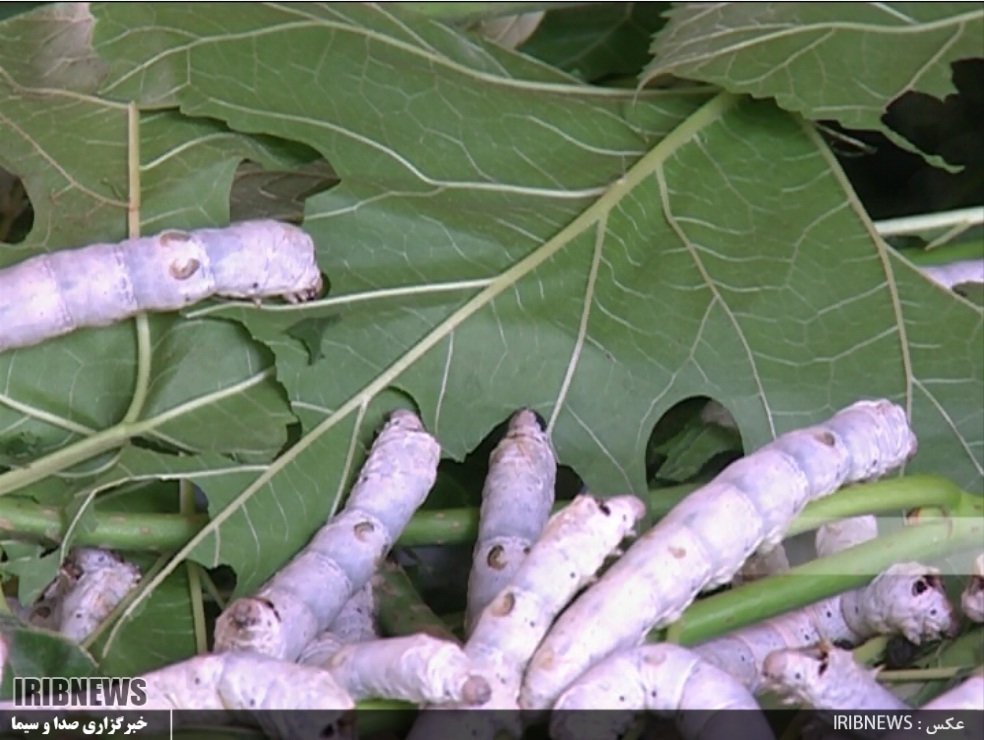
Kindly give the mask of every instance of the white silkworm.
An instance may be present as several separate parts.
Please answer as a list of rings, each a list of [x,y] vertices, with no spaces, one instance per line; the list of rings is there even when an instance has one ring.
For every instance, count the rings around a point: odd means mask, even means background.
[[[852,653],[825,643],[815,647],[779,650],[772,653],[766,658],[763,668],[763,676],[767,688],[781,697],[786,704],[802,704],[821,710],[884,711],[908,709],[907,705],[875,680],[878,671],[868,670],[854,661]]]
[[[141,574],[138,568],[113,552],[95,548],[74,548],[58,576],[35,605],[28,619],[32,624],[56,630],[70,639],[80,643],[90,636],[139,582]]]
[[[790,567],[785,547],[780,544],[769,550],[752,554],[743,565],[732,581],[732,585],[736,586],[765,578],[769,576],[788,571]]]
[[[868,541],[875,539],[878,535],[878,526],[876,517],[869,515],[864,515],[826,523],[818,528],[815,538],[815,548],[818,557],[823,558],[846,550]]]
[[[590,581],[606,559],[646,513],[644,503],[634,496],[621,496],[600,500],[588,495],[578,495],[570,504],[549,519],[540,537],[509,583],[482,612],[465,647],[466,654],[485,671],[493,688],[493,698],[489,709],[518,709],[518,693],[524,669],[555,618],[579,590]]]
[[[468,705],[483,705],[490,697],[490,685],[476,670],[472,662],[457,644],[419,633],[409,636],[374,640],[345,645],[326,661],[321,664],[355,700],[374,698],[396,699],[415,703],[440,703],[453,702]]]
[[[702,589],[729,581],[752,552],[777,546],[789,524],[810,500],[828,495],[846,483],[879,477],[906,461],[916,450],[916,439],[909,427],[904,410],[888,401],[859,401],[823,424],[785,434],[754,453],[731,464],[710,483],[686,498],[647,533],[561,616],[541,644],[527,670],[520,702],[525,709],[546,709],[577,676],[614,651],[639,644],[650,629],[676,620]]]
[[[734,676],[753,692],[760,691],[764,660],[774,650],[811,646],[823,641],[842,646],[859,644],[876,634],[903,634],[915,644],[958,632],[959,624],[937,569],[915,563],[893,565],[865,587],[830,598],[809,606],[745,628],[697,646],[694,650],[705,659]],[[816,550],[825,557],[875,538],[877,534],[877,522],[874,516],[863,516],[824,525],[816,534]]]
[[[147,682],[147,703],[141,709],[247,710],[252,709],[348,709],[354,707],[354,701],[329,672],[252,653],[227,653],[198,656],[142,676]]]
[[[379,636],[376,629],[374,615],[375,603],[372,582],[367,582],[362,588],[355,592],[351,598],[347,601],[329,626],[329,631],[334,634],[345,644],[349,644],[377,639]]]
[[[892,566],[877,577],[867,586],[751,626],[697,646],[694,650],[708,661],[728,672],[755,693],[762,689],[764,663],[770,653],[778,649],[806,647],[824,641],[839,645],[857,645],[877,634],[902,634],[915,644],[957,633],[959,627],[953,607],[949,602],[938,570],[918,563],[903,563]]]
[[[551,623],[578,590],[586,584],[645,513],[645,504],[631,495],[599,500],[581,493],[568,505],[549,519],[540,537],[505,588],[483,610],[465,647],[466,654],[491,687],[491,697],[480,716],[445,715],[439,712],[426,713],[415,724],[408,740],[438,737],[468,737],[474,740],[493,739],[499,730],[520,735],[518,696],[523,670]]]
[[[376,439],[343,511],[318,531],[307,546],[252,597],[236,599],[218,618],[215,630],[215,651],[252,651],[290,660],[296,659],[307,644],[330,625],[348,599],[369,580],[435,482],[441,450],[439,442],[427,433],[416,415],[406,410],[394,411]]]
[[[743,710],[740,724],[730,723],[726,737],[760,740],[774,737],[769,725],[752,695],[732,677],[704,661],[693,652],[672,644],[662,643],[641,646],[613,653],[580,676],[561,694],[554,705],[551,720],[551,736],[557,740],[569,740],[617,738],[626,731],[638,712],[647,711],[674,716],[685,740],[700,740],[722,737],[723,724],[735,717],[714,716],[719,710]],[[585,713],[571,710],[623,710]]]
[[[984,259],[958,261],[944,265],[926,266],[919,267],[923,273],[936,283],[950,289],[957,285],[964,283],[984,283]]]
[[[292,302],[311,300],[322,291],[322,278],[315,260],[313,240],[296,226],[273,221],[246,221],[223,228],[163,232],[159,235],[42,254],[0,271],[0,352],[36,344],[82,327],[107,326],[141,312],[178,310],[214,295],[252,299],[278,295]]]
[[[374,609],[373,587],[370,581],[352,596],[343,606],[328,628],[304,647],[297,659],[300,664],[324,667],[332,657],[345,645],[378,639],[373,613]]]
[[[542,530],[549,516],[554,499],[556,459],[542,422],[531,409],[522,409],[512,416],[505,436],[490,456],[489,470],[483,490],[478,533],[468,585],[465,624],[467,635],[484,608],[509,582]]]
[[[974,622],[984,622],[984,552],[975,559],[973,572],[967,585],[961,595],[961,604],[963,612]]]

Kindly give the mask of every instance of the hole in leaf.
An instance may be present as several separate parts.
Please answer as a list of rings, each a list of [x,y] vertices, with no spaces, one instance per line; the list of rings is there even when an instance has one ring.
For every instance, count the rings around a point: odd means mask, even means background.
[[[742,454],[742,443],[740,434],[731,415],[723,405],[705,396],[696,396],[682,400],[669,409],[656,424],[647,445],[646,458],[646,475],[651,485],[668,486],[710,479]]]
[[[15,174],[0,167],[0,242],[11,244],[21,243],[33,227],[34,213],[29,196],[22,180]]]

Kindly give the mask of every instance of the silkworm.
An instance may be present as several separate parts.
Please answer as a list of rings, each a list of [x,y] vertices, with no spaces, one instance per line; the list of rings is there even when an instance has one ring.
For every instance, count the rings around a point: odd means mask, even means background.
[[[705,659],[734,676],[753,692],[761,691],[763,663],[771,652],[779,649],[807,647],[824,641],[841,646],[859,644],[876,634],[903,634],[915,644],[957,633],[959,626],[956,615],[948,599],[938,570],[918,563],[895,564],[878,576],[867,586],[776,617],[699,645],[694,650]],[[876,517],[866,516],[833,523],[820,529],[816,537],[817,551],[825,557],[877,537]]]
[[[785,434],[753,454],[731,464],[710,483],[686,498],[639,540],[592,586],[562,614],[537,650],[526,673],[521,696],[522,708],[545,710],[577,676],[614,651],[639,644],[650,629],[676,620],[702,589],[728,582],[753,551],[775,548],[790,523],[809,501],[830,494],[846,483],[879,477],[898,466],[916,452],[916,442],[903,409],[887,401],[859,401],[823,424]]]
[[[975,559],[973,572],[967,585],[961,595],[961,607],[968,618],[975,622],[984,622],[984,552]]]
[[[763,675],[766,687],[781,697],[786,704],[803,704],[819,710],[884,711],[908,709],[907,705],[875,680],[877,671],[869,670],[856,663],[851,652],[825,643],[814,647],[778,650],[772,653],[764,660]]]
[[[59,574],[32,608],[28,617],[30,623],[57,631],[76,642],[83,642],[100,625],[139,582],[141,574],[137,567],[113,552],[96,548],[74,548],[60,570]]]
[[[480,714],[430,712],[423,715],[414,726],[408,740],[438,737],[468,737],[474,740],[492,740],[501,729],[515,735],[521,733],[518,708],[518,696],[523,670],[551,623],[578,590],[584,586],[645,512],[644,503],[632,496],[620,496],[602,500],[581,493],[567,506],[549,519],[541,535],[508,584],[483,610],[465,647],[465,652],[480,675],[486,678],[491,688],[491,697]]]
[[[224,228],[163,232],[158,235],[41,254],[0,271],[0,351],[30,346],[84,327],[107,326],[145,311],[175,311],[214,295],[256,299],[278,295],[293,303],[317,298],[322,289],[322,277],[315,260],[314,241],[303,231],[293,225],[267,220],[241,222]]]
[[[373,614],[374,604],[373,589],[370,581],[352,596],[342,607],[338,614],[326,630],[318,635],[304,647],[297,659],[299,664],[324,667],[332,656],[347,644],[369,641],[378,639]]]
[[[522,409],[512,416],[505,436],[492,453],[482,495],[478,535],[467,589],[466,634],[470,633],[474,622],[485,607],[509,582],[543,529],[553,504],[556,472],[556,458],[542,422],[532,410]]]
[[[351,595],[367,583],[435,482],[442,447],[426,430],[417,416],[407,410],[394,411],[375,441],[343,510],[316,533],[307,546],[252,597],[236,599],[217,619],[215,630],[215,651],[252,651],[294,661],[313,637],[327,629]]]
[[[381,639],[344,645],[331,657],[321,662],[320,667],[330,671],[337,681],[356,700],[371,698],[394,699],[418,703],[443,703],[452,702],[472,706],[484,705],[490,697],[491,691],[487,680],[481,676],[471,660],[457,644],[422,634]]]
[[[582,494],[549,519],[541,535],[506,587],[486,606],[465,646],[465,652],[481,667],[487,669],[494,692],[493,709],[518,709],[518,695],[523,672],[534,651],[556,617],[579,590],[591,580],[607,558],[645,514],[644,502],[633,496],[620,496],[602,500]]]
[[[984,259],[972,259],[959,261],[943,265],[919,267],[932,281],[944,287],[951,289],[955,286],[964,283],[984,283]]]
[[[774,737],[769,725],[752,695],[728,674],[704,661],[693,652],[672,644],[663,643],[640,646],[613,653],[580,676],[563,692],[554,704],[551,719],[551,736],[557,740],[568,740],[618,738],[627,730],[636,713],[646,711],[672,716],[678,719],[678,727],[686,740],[700,740],[722,737],[722,730],[727,727],[727,738],[763,740]],[[714,715],[721,710],[743,710],[740,723],[733,723],[734,716]],[[570,710],[610,710],[587,713]]]

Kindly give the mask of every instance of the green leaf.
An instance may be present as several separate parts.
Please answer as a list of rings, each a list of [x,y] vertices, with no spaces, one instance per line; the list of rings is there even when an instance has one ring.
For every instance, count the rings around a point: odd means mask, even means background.
[[[984,56],[984,11],[980,3],[924,2],[920,3],[679,3],[670,14],[668,25],[656,35],[652,48],[654,59],[641,77],[643,84],[666,75],[710,82],[730,91],[775,99],[780,106],[815,120],[836,120],[848,128],[880,130],[901,145],[905,142],[881,120],[889,105],[906,92],[921,92],[940,98],[957,91],[951,81],[950,62]]]
[[[305,227],[317,241],[320,266],[333,278],[333,297],[301,306],[211,306],[185,313],[234,317],[275,351],[278,375],[302,424],[301,439],[250,482],[210,492],[213,520],[162,572],[164,576],[186,557],[230,563],[249,584],[270,574],[307,540],[322,514],[337,505],[361,456],[349,452],[365,442],[383,410],[396,404],[379,395],[395,388],[412,397],[448,455],[458,460],[516,407],[530,404],[547,417],[558,454],[599,494],[645,490],[644,451],[653,424],[679,399],[701,394],[720,400],[734,414],[749,451],[787,430],[818,421],[861,396],[889,396],[910,407],[922,450],[910,470],[944,470],[962,485],[980,491],[984,438],[984,349],[980,309],[938,289],[875,238],[871,225],[828,149],[813,131],[771,105],[723,95],[708,102],[692,93],[633,93],[575,85],[516,55],[491,50],[435,24],[400,17],[387,7],[251,6],[233,17],[213,7],[98,5],[97,45],[112,69],[105,90],[150,105],[178,103],[185,114],[218,118],[234,129],[296,140],[324,154],[341,178],[341,185],[309,200]],[[308,351],[283,333],[299,321],[337,315],[320,336],[324,361],[311,365]],[[283,512],[271,522],[256,515],[276,506]]]
[[[132,436],[143,435],[182,450],[220,452],[245,461],[270,460],[286,443],[286,426],[293,422],[282,390],[272,376],[268,351],[249,340],[242,328],[228,322],[207,321],[182,322],[172,316],[157,316],[151,322],[154,349],[151,355],[146,405],[134,428],[118,425],[133,394],[137,382],[133,328],[124,324],[105,329],[81,331],[45,344],[0,354],[0,373],[7,378],[9,391],[0,395],[0,431],[0,445],[14,446],[28,434],[33,441],[33,461],[41,461],[44,454],[70,445],[95,446],[93,454],[100,451],[97,432],[110,430],[123,441]],[[74,391],[64,395],[54,391],[63,387]],[[5,489],[0,475],[0,491]]]
[[[0,244],[0,268],[42,251],[125,238],[127,202],[127,115],[126,102],[95,96],[108,67],[91,50],[92,20],[86,3],[61,3],[46,6],[0,24],[0,93],[4,100],[4,115],[0,119],[0,166],[22,177],[34,210],[34,225],[27,239],[16,247]],[[229,220],[229,192],[238,163],[247,159],[272,168],[295,168],[311,160],[311,150],[268,137],[247,137],[231,132],[221,122],[189,119],[165,110],[144,114],[141,127],[142,175],[141,223],[144,234],[171,228],[221,225]]]
[[[402,10],[409,11],[435,19],[450,22],[474,21],[484,18],[491,18],[549,9],[581,5],[586,3],[568,2],[533,2],[401,2],[392,4],[400,6]]]
[[[649,48],[653,34],[664,25],[663,14],[670,8],[670,3],[605,3],[549,11],[530,39],[520,47],[521,51],[588,81],[619,75],[636,75],[650,60]]]
[[[96,666],[91,657],[77,645],[55,633],[26,626],[8,615],[0,615],[0,630],[7,649],[7,661],[3,673],[1,696],[6,699],[12,698],[13,677],[35,677],[55,675],[67,677],[84,677],[96,674]]]

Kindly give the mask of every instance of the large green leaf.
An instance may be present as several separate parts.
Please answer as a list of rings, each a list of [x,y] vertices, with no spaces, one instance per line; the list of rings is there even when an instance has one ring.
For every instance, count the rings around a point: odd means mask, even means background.
[[[491,51],[436,24],[402,18],[385,7],[253,5],[232,17],[212,6],[97,5],[97,47],[111,65],[105,93],[226,121],[231,128],[299,141],[328,157],[342,185],[309,200],[305,227],[317,241],[320,264],[333,281],[333,297],[304,306],[214,306],[190,310],[187,315],[237,318],[276,353],[277,371],[303,427],[300,440],[247,485],[220,493],[225,506],[169,567],[189,556],[229,562],[252,583],[274,571],[317,527],[310,513],[336,504],[381,407],[379,394],[392,387],[411,395],[449,456],[459,459],[516,406],[531,404],[547,418],[559,455],[599,494],[643,490],[646,441],[656,420],[679,399],[702,394],[721,400],[738,421],[748,450],[784,431],[816,421],[863,395],[893,397],[911,409],[922,449],[911,469],[945,471],[961,484],[980,491],[984,438],[984,352],[981,309],[931,284],[913,266],[884,249],[826,146],[810,128],[767,103],[669,93],[637,94],[579,86],[517,55]],[[283,507],[286,526],[269,542],[255,525],[272,504]],[[308,346],[284,334],[303,320]]]
[[[666,26],[656,37],[652,49],[655,58],[642,76],[643,83],[667,74],[714,83],[730,91],[775,98],[779,105],[813,119],[835,119],[848,128],[879,129],[900,141],[881,119],[890,103],[908,91],[921,92],[940,98],[956,91],[951,81],[951,61],[984,56],[984,6],[980,3],[939,2],[867,3],[677,3]]]

